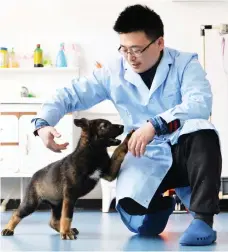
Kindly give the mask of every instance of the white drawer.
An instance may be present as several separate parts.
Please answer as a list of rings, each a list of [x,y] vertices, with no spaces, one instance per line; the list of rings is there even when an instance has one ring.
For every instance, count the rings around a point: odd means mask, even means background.
[[[15,173],[19,171],[19,165],[20,161],[19,148],[18,146],[1,146],[0,149],[0,176],[7,173],[8,171],[11,175],[13,171]]]
[[[0,115],[0,142],[4,143],[5,142],[9,142],[7,143],[14,142],[18,142],[18,118],[14,115]]]

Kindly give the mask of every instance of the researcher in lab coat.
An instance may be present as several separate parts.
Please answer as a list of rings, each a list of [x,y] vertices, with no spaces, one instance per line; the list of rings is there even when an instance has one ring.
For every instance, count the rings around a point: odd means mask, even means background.
[[[35,135],[39,135],[47,147],[54,151],[60,151],[67,148],[67,143],[57,144],[54,140],[60,133],[56,131],[54,127],[63,116],[69,112],[87,109],[105,100],[109,100],[114,104],[124,124],[126,134],[132,129],[136,129],[129,142],[129,151],[122,164],[117,181],[116,207],[123,222],[131,232],[143,235],[157,235],[164,231],[170,215],[173,211],[175,203],[173,198],[162,195],[167,189],[175,189],[176,193],[193,216],[192,221],[188,228],[181,236],[179,242],[183,245],[208,245],[216,241],[216,233],[213,229],[213,216],[219,213],[219,195],[221,170],[222,165],[219,138],[216,129],[208,120],[212,109],[212,94],[210,85],[195,53],[187,53],[166,47],[164,43],[164,37],[163,24],[160,16],[148,7],[140,5],[133,5],[125,8],[118,17],[114,25],[114,31],[119,35],[120,43],[119,50],[120,56],[101,68],[94,70],[90,76],[80,78],[80,80],[73,80],[71,87],[59,89],[51,100],[43,104],[42,108],[38,115],[33,119]]]

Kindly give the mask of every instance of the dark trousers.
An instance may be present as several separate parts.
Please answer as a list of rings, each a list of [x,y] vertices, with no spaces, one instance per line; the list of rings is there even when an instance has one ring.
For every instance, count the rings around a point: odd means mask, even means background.
[[[190,206],[190,210],[197,213],[206,214],[219,214],[219,198],[218,196],[220,188],[220,180],[222,165],[222,161],[219,140],[217,134],[212,130],[201,130],[199,131],[180,136],[177,144],[171,146],[173,161],[172,165],[170,169],[157,190],[149,205],[148,210],[130,198],[125,198],[120,200],[119,203],[125,211],[132,215],[142,215],[148,213],[152,213],[170,207],[171,203],[171,197],[162,197],[161,194],[169,189],[180,187],[190,186],[192,191]]]

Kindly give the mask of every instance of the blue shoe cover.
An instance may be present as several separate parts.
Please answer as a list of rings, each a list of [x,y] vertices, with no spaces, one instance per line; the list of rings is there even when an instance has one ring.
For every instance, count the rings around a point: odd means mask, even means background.
[[[184,246],[204,246],[212,244],[214,242],[215,242],[217,234],[216,233],[207,223],[199,219],[194,219],[190,225],[186,230],[182,236],[180,238],[179,243]]]
[[[175,208],[175,201],[173,201],[173,204],[171,208],[161,211],[151,214],[147,214],[144,219],[141,227],[139,227],[139,233],[140,235],[149,236],[147,235],[152,236],[157,235],[163,232],[167,224],[169,217],[172,213]]]
[[[121,218],[124,223],[130,231],[144,236],[152,236],[160,234],[165,228],[167,224],[169,217],[172,213],[175,207],[175,201],[173,198],[173,206],[168,209],[154,213],[143,215],[130,215],[123,210],[119,204],[117,205],[117,209],[121,216]]]

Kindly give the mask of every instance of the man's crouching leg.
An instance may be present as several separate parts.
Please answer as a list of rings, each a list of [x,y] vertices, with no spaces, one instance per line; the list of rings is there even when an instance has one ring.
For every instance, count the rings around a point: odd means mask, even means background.
[[[175,207],[175,200],[171,197],[162,197],[162,196],[153,201],[152,199],[151,203],[147,209],[142,206],[132,199],[130,198],[126,198],[119,200],[118,204],[117,204],[116,208],[120,215],[122,220],[127,227],[130,231],[144,236],[154,236],[158,235],[163,232],[167,224],[169,217],[172,213]]]

